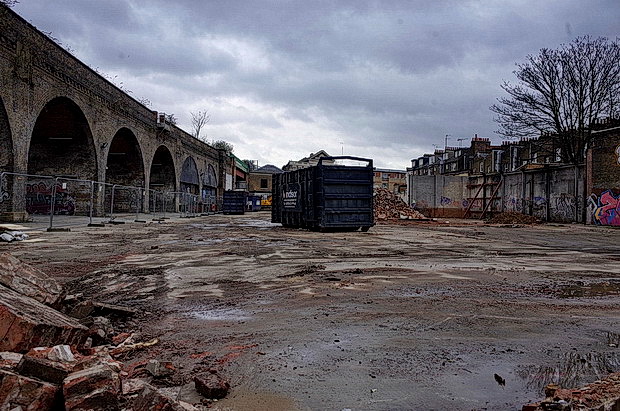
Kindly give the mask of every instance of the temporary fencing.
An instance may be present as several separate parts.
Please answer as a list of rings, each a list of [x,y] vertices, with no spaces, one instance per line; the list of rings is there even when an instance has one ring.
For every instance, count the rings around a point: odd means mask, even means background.
[[[88,224],[93,225],[100,225],[104,223],[122,223],[130,221],[144,222],[149,218],[160,221],[170,217],[193,217],[219,211],[221,207],[221,198],[211,195],[200,195],[186,192],[162,191],[136,186],[116,184],[72,177],[6,172],[0,172],[0,214],[26,214],[41,227],[47,221],[49,231],[57,227]]]

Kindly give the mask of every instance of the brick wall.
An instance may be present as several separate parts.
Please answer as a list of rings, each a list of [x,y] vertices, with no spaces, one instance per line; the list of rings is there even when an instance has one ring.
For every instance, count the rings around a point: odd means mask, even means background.
[[[29,153],[33,131],[38,117],[47,104],[57,98],[65,99],[75,104],[83,115],[87,130],[88,140],[82,148],[94,164],[70,169],[71,163],[62,168],[47,163],[43,168],[53,174],[71,174],[77,177],[106,181],[106,167],[112,139],[120,129],[128,129],[137,139],[143,163],[137,166],[145,170],[142,185],[149,187],[151,165],[156,151],[162,145],[166,147],[172,156],[176,180],[175,185],[179,189],[182,164],[190,155],[196,163],[199,176],[205,175],[210,164],[216,171],[216,175],[222,177],[228,159],[217,150],[173,125],[166,130],[157,128],[156,113],[133,98],[77,59],[7,7],[0,5],[0,103],[0,152],[0,170],[24,173],[29,169]],[[12,187],[13,197],[3,200],[2,208],[15,210],[23,207],[24,188]],[[218,190],[221,196],[224,179],[219,177]],[[94,176],[88,175],[91,170],[96,170]]]

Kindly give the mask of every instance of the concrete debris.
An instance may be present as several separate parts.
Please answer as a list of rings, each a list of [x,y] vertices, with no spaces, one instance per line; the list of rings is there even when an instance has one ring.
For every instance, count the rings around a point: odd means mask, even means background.
[[[47,358],[53,361],[63,362],[67,362],[71,363],[77,361],[69,345],[58,345],[53,347],[48,354]]]
[[[24,411],[37,411],[44,410],[63,409],[60,389],[57,385],[20,375],[14,373],[6,370],[0,370],[0,410],[12,410],[16,409]]]
[[[375,220],[404,219],[422,219],[426,220],[427,218],[422,214],[409,206],[397,195],[386,189],[380,188],[374,189],[374,214]]]
[[[156,378],[160,378],[167,377],[173,375],[176,371],[176,369],[172,363],[168,361],[149,360],[145,367],[146,371],[148,371],[152,376]]]
[[[195,385],[196,391],[206,398],[211,399],[219,399],[223,398],[227,395],[230,388],[230,383],[216,373],[210,372],[194,376],[193,380]]]
[[[563,410],[571,410],[576,409],[583,410],[612,411],[620,409],[620,373],[613,373],[602,379],[578,389],[563,389],[552,383],[545,388],[546,399],[540,402],[526,405],[522,407],[522,411]]]
[[[19,260],[8,253],[0,253],[0,284],[5,286],[19,293],[32,298],[44,304],[51,305],[55,305],[62,298],[62,287],[54,280],[41,271]]]
[[[0,341],[0,350],[20,352],[25,352],[35,347],[61,344],[80,345],[87,337],[87,328],[80,324],[75,320],[31,298],[0,285],[0,333],[3,337]]]

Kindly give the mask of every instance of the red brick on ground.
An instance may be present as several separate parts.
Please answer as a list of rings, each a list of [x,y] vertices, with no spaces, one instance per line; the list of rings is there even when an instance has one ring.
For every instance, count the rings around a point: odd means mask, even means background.
[[[86,410],[90,409],[105,410],[115,410],[120,409],[119,402],[119,397],[121,385],[118,373],[104,363],[96,366],[72,373],[64,380],[63,387],[63,392],[65,399],[65,406],[67,410]]]
[[[24,411],[35,411],[57,409],[61,409],[61,403],[60,388],[56,385],[23,376],[4,370],[0,370],[0,409],[5,410],[20,409]]]
[[[0,253],[0,284],[22,294],[32,298],[44,304],[51,305],[57,304],[62,295],[62,287],[54,280],[41,271],[19,260],[8,253]]]
[[[42,346],[51,346],[59,344],[81,344],[86,337],[86,328],[73,319],[33,299],[18,293],[0,285],[0,337],[0,351],[6,351],[25,352],[32,348]]]

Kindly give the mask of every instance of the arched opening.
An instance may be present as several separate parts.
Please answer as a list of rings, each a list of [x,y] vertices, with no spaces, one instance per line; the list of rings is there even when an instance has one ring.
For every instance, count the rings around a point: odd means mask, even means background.
[[[142,209],[142,201],[144,193],[140,190],[132,187],[144,187],[144,165],[139,143],[132,131],[127,128],[120,128],[113,138],[109,148],[106,166],[106,183],[115,185],[114,190],[114,206],[115,212],[133,212],[138,209]]]
[[[216,195],[217,191],[217,178],[216,173],[214,167],[209,163],[203,176],[202,183],[202,201],[205,206],[205,211],[215,211],[215,207],[217,203]]]
[[[56,182],[55,213],[62,214],[87,214],[90,209],[90,185],[74,181],[77,179],[94,181],[97,177],[97,163],[92,134],[87,120],[81,109],[71,100],[65,97],[57,97],[48,102],[37,117],[29,145],[27,173],[32,175],[55,176],[64,178],[55,181],[49,178],[29,178],[26,190],[26,211],[35,214],[45,214],[49,212],[52,195],[54,193],[53,186]]]
[[[13,155],[12,138],[8,118],[2,98],[0,96],[0,172],[9,172],[13,171]]]
[[[174,192],[176,189],[176,177],[173,159],[171,154],[167,147],[162,145],[156,151],[151,165],[150,174],[150,189],[165,192]]]
[[[0,173],[5,172],[12,172],[14,167],[13,162],[13,150],[12,139],[8,117],[1,97],[0,99]],[[7,212],[11,210],[10,201],[13,190],[13,179],[8,176],[0,176],[0,212]]]
[[[142,155],[138,141],[132,131],[126,128],[121,128],[115,135],[110,145],[108,153],[106,168],[106,183],[120,184],[128,186],[144,186],[144,167]]]
[[[28,158],[28,174],[37,174],[63,176],[67,176],[89,180],[97,179],[97,166],[93,140],[89,125],[81,109],[70,99],[63,97],[58,97],[47,103],[37,118],[30,143]]]
[[[191,156],[186,158],[182,166],[181,177],[180,176],[181,191],[184,192],[194,194],[199,194],[199,179],[197,167],[194,160]]]
[[[166,211],[174,211],[175,207],[174,194],[168,194],[176,191],[176,176],[174,164],[172,156],[168,148],[162,145],[158,147],[154,155],[150,170],[149,188],[156,191],[150,193],[150,199],[153,210],[159,210],[164,206]]]

